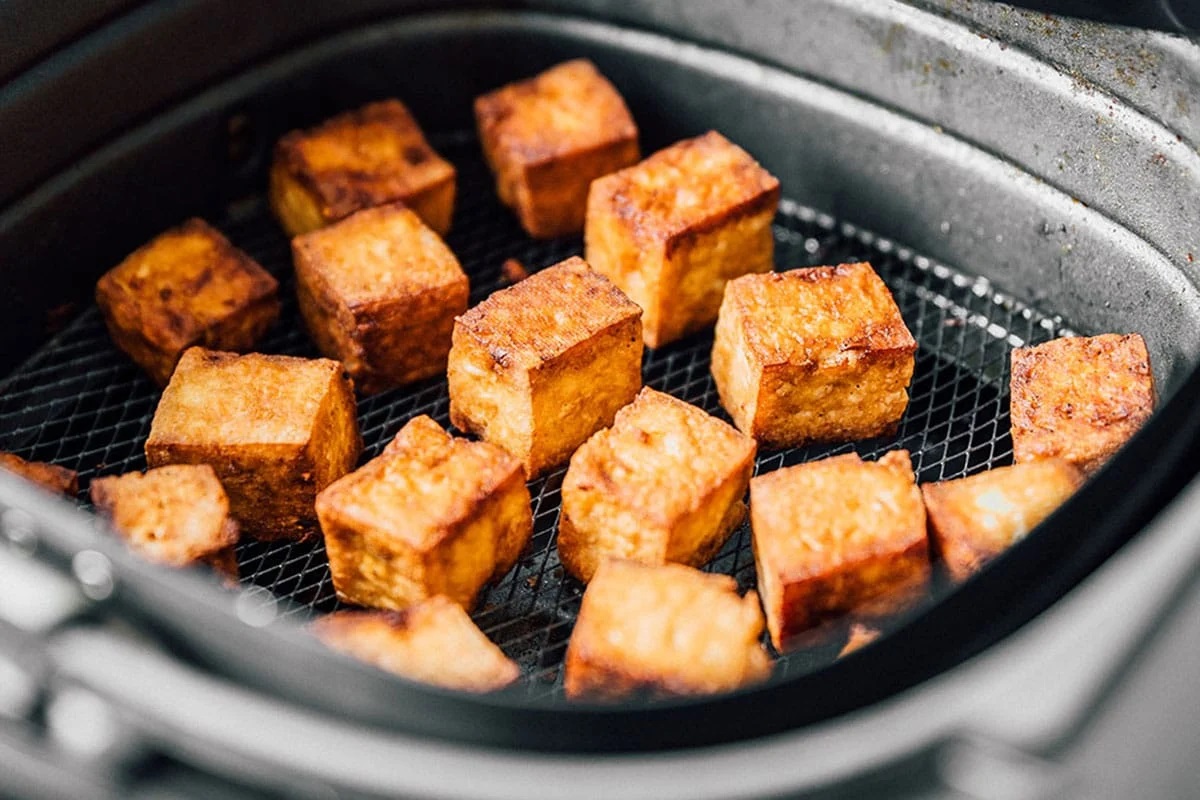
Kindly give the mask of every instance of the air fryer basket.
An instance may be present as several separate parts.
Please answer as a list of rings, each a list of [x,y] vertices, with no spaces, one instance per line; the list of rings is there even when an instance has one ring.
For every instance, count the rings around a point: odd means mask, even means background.
[[[7,374],[0,387],[0,448],[79,469],[84,485],[92,476],[145,468],[142,447],[159,393],[111,344],[87,295],[96,277],[139,243],[190,214],[204,215],[281,279],[286,309],[263,350],[315,356],[295,310],[287,245],[262,197],[271,144],[284,132],[377,97],[401,96],[459,172],[459,201],[449,242],[471,277],[473,304],[501,286],[500,264],[512,256],[537,269],[582,250],[579,240],[530,241],[498,202],[470,126],[472,96],[571,56],[589,56],[623,91],[642,130],[643,151],[716,127],[781,177],[785,197],[775,223],[778,268],[868,259],[886,280],[920,346],[909,409],[895,437],[848,445],[762,452],[758,472],[854,449],[871,458],[897,446],[910,449],[921,481],[953,478],[1009,462],[1007,367],[1010,348],[1076,332],[1139,331],[1149,342],[1162,408],[1142,434],[1040,530],[957,591],[938,586],[936,599],[863,654],[835,663],[836,643],[783,656],[770,684],[726,697],[599,708],[564,703],[560,665],[583,589],[559,567],[553,546],[562,470],[533,482],[535,540],[512,573],[485,593],[473,618],[524,670],[519,688],[477,699],[406,683],[328,653],[295,626],[337,606],[320,542],[242,543],[237,551],[247,592],[227,594],[199,574],[167,573],[131,559],[101,526],[0,477],[0,505],[28,512],[50,559],[98,558],[103,609],[145,623],[176,656],[260,691],[371,725],[511,748],[626,750],[727,741],[801,726],[885,698],[975,654],[1049,606],[1127,540],[1187,476],[1178,469],[1196,435],[1191,406],[1200,382],[1200,297],[1191,260],[1199,250],[1200,158],[1171,128],[1016,48],[1011,51],[959,23],[897,4],[877,3],[859,11],[813,0],[804,15],[784,3],[728,20],[717,13],[631,4],[629,26],[584,18],[590,3],[552,3],[541,10],[402,14],[400,6],[345,14],[346,30],[297,46],[242,53],[223,41],[237,73],[215,81],[180,65],[179,90],[163,107],[129,114],[127,128],[52,176],[48,172],[0,214],[0,303]],[[707,365],[712,334],[700,334],[649,355],[645,383],[722,415]],[[445,380],[433,380],[359,402],[369,458],[415,413],[448,423]],[[708,568],[755,585],[748,529],[743,525]],[[109,45],[110,58],[128,52],[137,32],[124,31]],[[686,40],[716,37],[715,48]]]

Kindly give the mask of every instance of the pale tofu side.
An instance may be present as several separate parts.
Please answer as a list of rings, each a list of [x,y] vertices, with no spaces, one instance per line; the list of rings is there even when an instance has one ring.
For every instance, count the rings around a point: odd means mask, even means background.
[[[207,465],[170,465],[145,472],[95,478],[90,485],[91,498],[97,509],[110,520],[114,529],[124,538],[130,549],[148,560],[171,566],[179,567],[202,561],[227,559],[238,538],[239,527],[231,517],[229,500],[213,469]],[[236,560],[232,571],[236,579]]]
[[[324,355],[341,360],[362,393],[369,395],[439,374],[446,368],[455,316],[467,310],[469,281],[451,250],[414,212],[396,203],[360,211],[324,228],[295,238],[292,243],[300,308],[307,328]]]
[[[78,472],[51,463],[28,461],[12,453],[0,452],[0,469],[12,473],[37,484],[50,491],[73,498],[78,492]]]
[[[380,456],[323,490],[316,502],[335,588],[342,600],[370,607],[402,609],[435,595],[444,595],[466,608],[471,608],[482,585],[509,572],[532,535],[530,499],[520,462],[496,446],[452,437],[427,416],[418,416],[405,425]]]
[[[456,320],[448,368],[451,423],[507,450],[521,460],[530,479],[566,461],[574,450],[596,431],[611,424],[617,411],[633,399],[641,385],[641,310],[609,282],[576,256],[535,274],[513,286],[497,292]]]
[[[908,404],[908,388],[914,372],[916,344],[886,286],[866,262],[742,277],[729,283],[718,322],[711,368],[722,402],[740,429],[770,446],[797,446],[809,443],[857,440],[894,433]]]
[[[318,491],[353,468],[362,448],[352,384],[337,361],[256,354],[242,355],[192,348],[185,352],[157,407],[145,448],[148,465],[154,467],[170,464],[210,464],[228,493],[233,514],[245,533],[262,539],[301,538],[317,531],[314,501]]]
[[[279,315],[278,281],[246,254],[232,245],[222,234],[202,220],[194,218],[159,235],[102,276],[96,285],[96,300],[114,343],[142,367],[159,386],[165,385],[183,351],[193,345],[240,352],[252,349]]]
[[[905,610],[927,595],[930,573],[924,504],[906,451],[891,451],[876,462],[864,462],[855,454],[842,455],[779,470],[751,479],[751,523],[758,580],[772,641],[781,652],[799,643],[799,635],[849,614],[864,618],[891,615]]]
[[[957,581],[965,580],[1015,542],[1020,540],[1071,496],[1083,482],[1084,475],[1070,463],[1059,459],[1049,459],[998,468],[960,479],[922,485],[932,543],[952,578]]]
[[[309,130],[293,131],[282,138],[276,146],[270,177],[270,200],[274,212],[289,235],[294,236],[312,231],[362,209],[399,201],[411,208],[439,235],[445,235],[450,227],[455,195],[456,172],[453,166],[434,151],[406,107],[396,99],[375,102],[337,116]]]
[[[443,596],[435,596],[403,611],[368,612],[354,611],[336,612],[311,623],[311,631],[329,647],[389,672],[411,680],[471,692],[487,692],[503,688],[515,682],[520,676],[520,668],[479,630],[460,606]]]
[[[1055,457],[1067,460],[1088,475],[1099,469],[1152,415],[1157,397],[1149,355],[1143,338],[1136,334],[1060,338],[1037,346],[1013,349],[1011,356],[1010,404],[1014,462],[1026,462]]]
[[[565,658],[564,688],[569,698],[579,700],[616,700],[635,695],[670,696],[704,695],[730,691],[768,679],[772,668],[771,659],[759,641],[764,622],[755,592],[738,597],[736,582],[730,576],[705,573],[679,564],[649,566],[610,558],[601,564],[587,588]]]
[[[771,226],[780,195],[780,184],[747,153],[714,131],[658,151],[638,164],[595,180],[589,190],[585,237],[585,256],[594,268],[611,278],[627,295],[645,310],[644,335],[647,346],[659,348],[715,322],[727,280],[743,275],[770,271],[773,267],[774,242]]]
[[[532,237],[543,238],[568,235],[583,230],[589,184],[594,179],[638,161],[637,128],[619,92],[588,60],[578,59],[562,63],[531,78],[501,87],[475,99],[475,116],[484,154],[496,178],[500,200],[516,211],[523,227]]]
[[[745,516],[743,500],[754,464],[755,444],[726,423],[689,404],[646,387],[634,401],[617,413],[613,426],[595,434],[573,454],[563,484],[557,548],[564,567],[579,580],[588,581],[604,558],[617,557],[648,564],[674,562],[698,566],[710,560]]]

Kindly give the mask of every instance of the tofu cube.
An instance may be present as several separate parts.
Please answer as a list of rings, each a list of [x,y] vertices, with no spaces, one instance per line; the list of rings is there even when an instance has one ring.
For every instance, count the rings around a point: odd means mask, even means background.
[[[475,99],[475,115],[483,152],[497,180],[497,189],[502,202],[515,210],[524,229],[533,237],[544,238],[580,233],[583,229],[588,190],[592,180],[638,162],[637,128],[620,94],[589,60],[579,59],[562,63],[534,77],[502,87]]]
[[[780,195],[780,184],[747,153],[714,131],[661,150],[638,164],[593,181],[588,195],[585,234],[585,259],[643,308],[645,345],[656,349],[715,322],[727,280],[747,274],[769,272],[773,267],[774,240],[771,227]]]
[[[464,691],[481,693],[503,688],[515,682],[520,676],[520,668],[479,630],[461,606],[442,596],[434,596],[403,611],[338,611],[312,623],[311,628],[315,635],[331,648],[392,673],[411,680]]]
[[[617,557],[651,565],[676,562],[698,567],[711,559],[745,517],[744,498],[754,464],[755,442],[726,423],[685,402],[646,387],[631,404],[619,410],[612,427],[596,433],[573,454],[561,488],[562,504],[557,543],[560,558],[569,573],[588,582],[605,557]]]
[[[1049,459],[998,468],[960,479],[921,485],[933,545],[954,581],[963,581],[1015,542],[1021,539],[1075,492],[1084,480],[1082,473],[1070,463],[1059,459]]]
[[[853,453],[777,470],[750,480],[752,534],[758,581],[772,641],[780,652],[801,642],[796,636],[852,613],[861,620],[903,612],[927,594],[931,570],[927,546],[925,510],[907,451],[889,452],[877,462],[865,462]]]
[[[101,277],[96,286],[96,300],[114,343],[149,374],[159,386],[165,385],[182,353],[192,345],[238,352],[251,350],[279,315],[278,281],[202,219],[193,219],[158,236]]]
[[[78,472],[49,463],[28,461],[12,453],[0,452],[0,469],[12,473],[35,483],[52,492],[73,498],[78,492]]]
[[[342,600],[364,606],[402,610],[435,595],[444,595],[465,608],[472,608],[481,586],[508,573],[533,534],[530,497],[519,461],[496,446],[452,437],[427,415],[410,419],[380,456],[323,490],[316,502],[335,589]]]
[[[228,493],[233,514],[247,534],[263,539],[300,538],[316,532],[315,494],[353,468],[363,445],[357,424],[353,386],[337,361],[257,354],[241,355],[193,348],[185,352],[158,404],[145,448],[150,467],[172,464],[210,464]]]
[[[600,565],[585,593],[565,657],[564,686],[570,699],[616,700],[632,696],[692,696],[727,692],[768,679],[773,666],[760,641],[764,620],[754,591],[739,598],[735,580],[727,575],[711,574],[677,564],[651,566],[610,558]]]
[[[916,344],[886,286],[866,262],[748,276],[730,282],[722,304],[712,352],[711,369],[722,403],[740,430],[769,446],[797,446],[809,443],[855,440],[894,434],[908,403],[907,389],[914,373]]]
[[[1010,413],[1014,460],[1019,463],[1059,457],[1075,465],[1087,476],[1099,469],[1152,415],[1156,400],[1155,383],[1144,338],[1136,334],[1061,338],[1033,347],[1015,348],[1011,354]]]
[[[295,236],[312,231],[363,209],[399,200],[412,209],[437,233],[444,236],[450,228],[455,196],[456,170],[430,147],[416,121],[400,101],[388,98],[339,115],[311,129],[289,133],[278,142],[270,175],[270,197],[272,208],[288,235]]]
[[[566,461],[578,446],[597,430],[611,425],[618,409],[632,401],[641,386],[641,309],[582,260],[574,256],[494,294],[456,320],[448,369],[451,420],[454,425],[506,450],[521,461],[530,479]]]
[[[147,560],[179,568],[202,561],[228,559],[238,538],[240,528],[230,515],[230,500],[211,466],[199,464],[180,464],[116,476],[98,477],[90,483],[90,496],[98,511],[109,518],[115,531],[124,538],[130,549]]]
[[[411,210],[397,203],[359,211],[334,224],[292,239],[299,306],[307,327],[323,354],[342,361],[361,393],[372,394],[445,372],[455,317],[468,309],[469,281],[449,247]]]

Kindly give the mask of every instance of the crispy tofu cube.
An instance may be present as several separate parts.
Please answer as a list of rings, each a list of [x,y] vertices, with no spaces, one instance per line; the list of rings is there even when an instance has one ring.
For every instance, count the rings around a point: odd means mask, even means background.
[[[397,203],[359,211],[332,225],[295,238],[292,243],[300,309],[311,335],[325,355],[342,361],[360,391],[369,395],[442,373],[446,367],[455,317],[468,309],[469,281],[449,247],[411,210]]]
[[[110,519],[113,527],[125,540],[131,550],[150,561],[176,567],[186,566],[201,561],[220,564],[231,555],[239,534],[238,524],[231,518],[229,498],[211,466],[200,464],[180,464],[116,476],[101,477],[91,481],[90,496],[98,511]]]
[[[37,484],[50,491],[72,497],[78,493],[78,472],[49,463],[28,461],[12,453],[0,452],[0,468]]]
[[[1066,500],[1083,482],[1083,474],[1070,463],[1059,459],[1048,459],[989,470],[966,478],[921,485],[933,544],[954,581],[964,580],[1029,532]]]
[[[323,490],[315,502],[324,535],[334,586],[340,598],[357,605],[401,610],[435,595],[444,595],[466,608],[472,607],[482,585],[510,571],[533,534],[530,498],[520,463],[498,446],[452,437],[428,416],[412,418],[377,458]]]
[[[600,565],[585,593],[565,658],[564,686],[567,696],[572,699],[615,700],[634,695],[667,696],[703,695],[729,691],[766,680],[772,671],[771,659],[759,641],[764,620],[754,591],[739,598],[735,580],[727,575],[710,574],[677,564],[651,566],[610,558]]]
[[[562,503],[557,545],[562,564],[577,578],[588,582],[605,557],[617,557],[651,565],[676,562],[698,567],[712,558],[745,516],[744,498],[754,464],[755,442],[697,407],[646,387],[631,404],[619,410],[612,427],[594,434],[572,457],[561,489]]]
[[[925,511],[907,451],[891,451],[876,462],[864,462],[854,453],[777,470],[751,479],[751,522],[758,583],[773,644],[782,651],[796,644],[800,634],[851,613],[862,619],[902,612],[926,595],[931,571],[928,553]]]
[[[916,344],[887,288],[867,262],[747,276],[730,282],[721,308],[712,353],[711,368],[722,403],[740,430],[769,446],[796,446],[809,443],[857,440],[894,433],[909,401],[907,390],[914,372]]]
[[[1107,334],[1098,336],[1061,338],[1034,347],[1014,348],[1011,357],[1011,432],[1016,463],[1055,457],[1069,461],[1087,475],[1097,471],[1152,415],[1156,400],[1155,383],[1145,342],[1139,334]]]
[[[153,468],[170,464],[211,464],[229,496],[232,511],[245,533],[263,539],[300,538],[316,531],[315,494],[353,468],[363,447],[357,424],[353,386],[337,361],[253,354],[243,356],[194,348],[185,352],[158,405],[145,447],[148,464]]]
[[[449,232],[455,197],[456,169],[433,150],[407,108],[396,99],[371,103],[333,118],[309,130],[291,132],[278,142],[270,175],[270,199],[273,210],[287,233],[292,236],[310,232],[365,208],[399,201],[411,208],[440,236]]]
[[[588,195],[585,234],[585,259],[643,308],[645,345],[656,349],[715,322],[727,281],[746,274],[768,272],[773,268],[774,241],[771,226],[780,195],[780,184],[747,153],[714,131],[661,150],[638,164],[593,181]]]
[[[616,412],[633,399],[641,386],[641,309],[578,257],[570,258],[508,288],[497,292],[456,320],[448,369],[451,422],[460,429],[471,432],[518,457],[530,479],[562,463],[593,433],[612,424]]]
[[[497,180],[497,189],[502,202],[515,210],[524,229],[533,237],[546,238],[582,232],[590,181],[638,162],[637,128],[620,94],[589,60],[579,59],[562,63],[534,77],[502,87],[475,99],[475,114],[483,152]]]
[[[345,611],[333,613],[314,622],[311,627],[315,635],[331,648],[410,680],[471,692],[486,692],[503,688],[515,682],[520,676],[520,668],[480,631],[460,605],[442,596],[434,596],[402,611]]]
[[[159,386],[165,385],[182,353],[191,345],[238,352],[251,350],[279,315],[278,281],[202,219],[193,219],[164,233],[127,257],[124,261],[101,277],[96,287],[96,299],[114,343],[148,373]]]

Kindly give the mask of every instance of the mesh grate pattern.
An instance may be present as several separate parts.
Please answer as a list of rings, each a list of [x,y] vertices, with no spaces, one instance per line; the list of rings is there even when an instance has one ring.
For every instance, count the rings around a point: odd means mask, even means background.
[[[956,477],[1011,461],[1006,389],[1009,349],[1069,333],[1060,319],[1043,315],[994,290],[986,280],[965,275],[828,216],[784,200],[775,223],[779,269],[868,259],[887,283],[919,345],[910,404],[896,437],[848,444],[761,452],[755,473],[852,450],[872,459],[897,446],[910,450],[921,481]],[[96,308],[89,309],[0,384],[0,449],[80,470],[83,499],[91,476],[145,469],[143,446],[158,398],[158,389],[111,344]],[[483,630],[523,667],[529,696],[559,693],[563,655],[580,602],[583,587],[563,573],[553,546],[563,469],[530,484],[535,524],[533,542],[510,575],[484,592],[474,617]],[[472,135],[442,137],[436,144],[459,169],[459,206],[448,242],[470,276],[472,305],[503,285],[499,268],[506,257],[518,258],[532,271],[582,251],[579,239],[531,242],[495,197],[491,180]],[[287,613],[306,617],[338,608],[321,540],[296,543],[244,541],[237,550],[244,583],[259,585],[296,603]],[[292,289],[289,245],[259,196],[237,202],[212,221],[282,280],[283,317],[261,348],[266,352],[313,356],[318,354],[302,330]],[[710,332],[649,353],[643,369],[646,383],[726,419],[709,372]],[[373,457],[409,418],[423,412],[448,425],[448,398],[445,380],[432,380],[360,401],[359,420],[366,444],[365,458]],[[742,525],[707,569],[735,576],[743,590],[756,584],[748,525]],[[782,658],[776,675],[799,674],[830,659],[837,647],[801,650]]]

